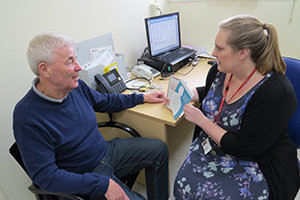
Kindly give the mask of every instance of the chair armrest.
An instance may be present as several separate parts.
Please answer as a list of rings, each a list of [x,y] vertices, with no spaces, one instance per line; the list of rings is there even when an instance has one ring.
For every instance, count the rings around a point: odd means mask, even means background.
[[[120,129],[130,134],[131,136],[136,137],[141,137],[141,135],[134,129],[128,125],[127,125],[123,123],[118,122],[114,122],[112,118],[112,114],[110,113],[108,114],[110,119],[108,122],[99,122],[98,124],[98,128],[105,127],[111,127]]]
[[[63,197],[68,198],[70,200],[84,200],[87,198],[82,198],[76,195],[70,194],[58,193],[54,193],[48,192],[44,190],[42,190],[42,189],[35,186],[33,182],[28,188],[33,194],[38,195],[51,195]],[[88,199],[90,199],[89,197]]]

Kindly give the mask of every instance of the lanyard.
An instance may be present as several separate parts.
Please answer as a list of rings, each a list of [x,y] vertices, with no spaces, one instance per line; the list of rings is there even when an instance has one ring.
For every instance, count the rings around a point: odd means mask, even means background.
[[[220,114],[223,108],[223,105],[229,89],[229,86],[233,75],[232,73],[227,84],[225,90],[221,103],[218,114],[214,120],[214,124],[218,119]],[[249,80],[253,75],[255,73],[256,69],[256,67],[251,73],[241,85],[236,91],[233,95],[229,100],[228,99],[227,105],[237,93],[237,92],[241,90],[241,89]]]

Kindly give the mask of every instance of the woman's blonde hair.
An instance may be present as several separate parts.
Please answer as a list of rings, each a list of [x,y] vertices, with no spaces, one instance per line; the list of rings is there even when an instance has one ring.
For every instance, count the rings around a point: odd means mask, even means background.
[[[242,49],[250,49],[251,53],[251,58],[254,63],[256,63],[256,67],[259,72],[265,75],[266,74],[273,70],[279,74],[285,74],[286,68],[285,62],[284,62],[279,49],[278,38],[277,32],[275,28],[272,24],[262,23],[256,18],[252,16],[246,15],[239,15],[225,20],[220,23],[219,28],[228,30],[232,33],[228,36],[227,42],[235,52]]]

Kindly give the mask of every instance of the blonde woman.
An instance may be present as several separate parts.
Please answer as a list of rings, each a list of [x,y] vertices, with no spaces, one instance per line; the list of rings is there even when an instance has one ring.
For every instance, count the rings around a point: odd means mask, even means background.
[[[299,187],[299,172],[297,162],[297,152],[294,144],[289,137],[286,131],[287,124],[297,107],[297,103],[293,88],[289,80],[285,75],[286,66],[280,54],[276,30],[272,24],[261,22],[253,16],[235,16],[220,23],[219,29],[215,39],[215,47],[213,54],[217,61],[212,67],[207,77],[206,86],[193,89],[194,95],[193,101],[202,103],[200,110],[188,104],[184,108],[185,118],[197,125],[195,131],[194,140],[188,154],[177,175],[174,185],[174,196],[178,199],[227,199],[251,199],[290,200],[295,198]]]

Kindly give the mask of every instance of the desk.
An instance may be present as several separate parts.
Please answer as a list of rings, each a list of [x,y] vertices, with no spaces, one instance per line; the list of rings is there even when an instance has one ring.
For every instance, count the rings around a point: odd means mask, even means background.
[[[159,139],[164,142],[168,145],[168,133],[169,135],[173,134],[167,132],[168,126],[173,127],[177,126],[184,117],[183,115],[174,120],[173,116],[171,111],[165,107],[163,103],[145,103],[147,104],[137,105],[136,107],[128,109],[118,113],[114,113],[113,116],[114,121],[121,122],[129,125],[138,131],[143,137],[154,138]],[[176,73],[174,75],[181,78],[181,77],[186,81],[188,86],[192,88],[199,86],[205,85],[206,76],[211,66],[207,64],[207,61],[200,61],[193,69],[191,72],[186,75],[181,75],[186,73],[192,69],[192,65],[181,69]],[[128,137],[126,136],[121,136],[118,130],[106,129],[108,130],[100,130],[106,140],[110,140],[117,136],[120,137]],[[158,80],[162,77],[158,76],[152,81],[157,85],[164,85],[163,90],[166,94],[169,82],[168,77],[163,80]],[[96,113],[98,121],[108,121],[108,117],[107,114],[102,114]],[[144,183],[144,176],[142,172],[138,179],[139,183]],[[124,93],[132,93],[131,91],[127,91]],[[189,140],[192,141],[192,136]],[[109,130],[109,134],[106,132]],[[172,164],[170,161],[170,167]],[[173,183],[170,181],[172,185]]]
[[[168,139],[167,126],[172,126],[174,127],[182,120],[183,116],[178,117],[175,121],[172,115],[172,112],[168,109],[161,103],[145,103],[147,104],[138,105],[133,108],[127,109],[121,112],[112,114],[115,121],[122,122],[131,126],[135,129],[144,137],[155,138],[164,141],[167,145]],[[186,73],[193,68],[191,65],[181,69],[175,75],[175,76],[184,78],[190,88],[193,88],[197,86],[201,86],[205,84],[206,76],[211,66],[212,65],[208,65],[206,61],[200,61],[194,68],[191,72],[186,75],[181,75]],[[159,80],[161,76],[154,78],[153,83],[157,84],[164,85],[163,90],[166,94],[169,82],[168,77],[163,80]],[[98,121],[104,121],[108,119],[106,114],[102,114],[96,113]],[[131,93],[129,90],[124,93]]]

